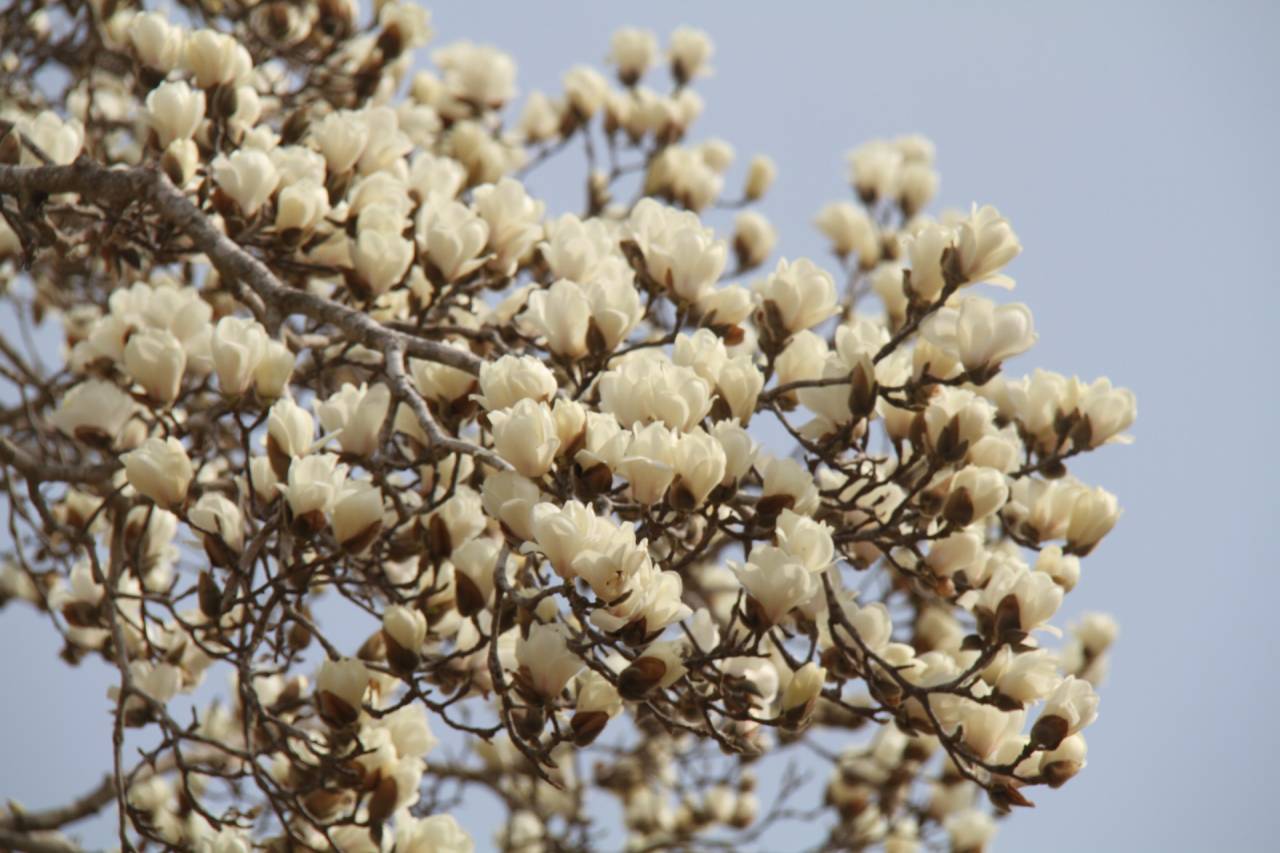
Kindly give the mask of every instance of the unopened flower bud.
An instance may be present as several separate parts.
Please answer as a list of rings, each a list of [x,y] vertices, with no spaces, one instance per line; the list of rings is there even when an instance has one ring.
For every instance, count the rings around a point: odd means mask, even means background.
[[[775,180],[776,174],[776,167],[772,159],[764,155],[757,155],[750,162],[746,179],[744,193],[747,200],[754,201],[764,197]]]

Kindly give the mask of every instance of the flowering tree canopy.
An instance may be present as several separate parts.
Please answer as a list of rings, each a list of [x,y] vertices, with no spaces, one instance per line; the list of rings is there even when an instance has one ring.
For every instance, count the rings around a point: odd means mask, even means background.
[[[1052,622],[1087,557],[1118,520],[1116,497],[1069,474],[1072,457],[1122,440],[1136,413],[1130,391],[1039,370],[1019,379],[1001,368],[1037,341],[1027,306],[989,298],[1022,248],[1010,223],[991,205],[930,217],[937,181],[932,144],[916,135],[870,142],[850,153],[850,195],[816,214],[833,258],[774,260],[775,229],[753,207],[774,181],[774,162],[758,155],[730,186],[731,146],[694,137],[713,45],[701,31],[617,31],[604,71],[576,65],[553,94],[517,92],[515,61],[497,48],[457,40],[419,57],[433,34],[426,10],[404,2],[178,0],[172,13],[114,0],[16,1],[0,14],[0,311],[0,488],[4,508],[0,601],[38,608],[63,639],[66,663],[97,656],[113,667],[114,769],[101,785],[71,779],[65,808],[0,811],[0,848],[71,851],[75,820],[113,810],[122,849],[472,851],[476,841],[510,851],[720,849],[758,845],[774,826],[799,819],[804,847],[982,850],[1000,816],[1078,774],[1115,623],[1086,615],[1064,639]],[[581,212],[555,215],[529,190],[546,160],[583,152]],[[502,819],[465,829],[449,812],[472,795],[502,805]],[[824,762],[825,789],[782,767]],[[735,209],[731,236],[706,222]]]

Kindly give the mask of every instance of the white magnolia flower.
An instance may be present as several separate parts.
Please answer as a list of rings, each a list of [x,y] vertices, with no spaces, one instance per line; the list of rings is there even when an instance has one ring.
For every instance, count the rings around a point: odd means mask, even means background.
[[[934,314],[924,326],[922,333],[929,341],[956,357],[972,374],[981,376],[1007,359],[1027,351],[1037,340],[1030,309],[1022,303],[998,305],[982,297],[967,296],[960,300],[958,307],[944,307]]]
[[[189,524],[206,536],[216,537],[234,552],[238,553],[242,549],[244,540],[243,517],[238,506],[226,497],[217,493],[205,492],[188,511],[187,518]]]
[[[180,441],[172,436],[165,439],[149,438],[140,446],[122,457],[129,483],[140,494],[151,499],[158,505],[165,508],[177,507],[185,501],[189,485],[193,476],[193,468],[186,450]]]
[[[417,229],[418,246],[425,252],[427,259],[448,283],[468,275],[484,264],[485,258],[481,255],[489,238],[489,225],[465,204],[436,197],[423,206],[418,214]]]
[[[618,465],[618,473],[629,481],[632,497],[641,504],[651,506],[662,501],[676,474],[675,467],[677,447],[677,436],[661,423],[651,423],[645,426],[635,426],[625,454]]]
[[[363,227],[352,245],[351,257],[357,273],[370,294],[375,296],[383,294],[403,279],[415,257],[414,244],[394,231],[376,227]]]
[[[681,84],[711,72],[707,64],[714,50],[711,40],[705,32],[686,26],[678,27],[671,35],[668,44],[668,56],[670,60],[673,74]]]
[[[810,599],[819,588],[819,582],[803,563],[779,548],[767,545],[758,545],[752,550],[748,562],[736,569],[737,576],[758,607],[758,616],[766,627],[778,624],[797,606]]]
[[[316,691],[321,712],[327,720],[342,725],[353,723],[358,717],[371,676],[364,663],[357,658],[345,658],[337,660],[326,658],[321,666],[316,679]]]
[[[782,259],[769,277],[756,283],[754,289],[764,309],[763,322],[771,330],[776,317],[777,331],[784,337],[799,331],[811,328],[836,313],[837,294],[833,278],[806,258],[792,263]]]
[[[619,78],[625,85],[632,85],[644,75],[657,56],[658,44],[655,34],[648,30],[633,28],[623,28],[614,32],[611,38],[607,61],[616,67]]]
[[[145,65],[159,72],[166,73],[172,70],[182,60],[185,36],[181,27],[169,23],[166,15],[156,12],[148,12],[134,15],[129,24],[128,38],[138,59]]]
[[[520,264],[528,259],[534,246],[544,236],[541,222],[546,204],[531,197],[521,183],[511,178],[503,178],[495,184],[488,184],[474,188],[472,196],[475,211],[488,227],[488,247],[493,255],[488,266],[503,276],[511,276]]]
[[[332,511],[332,527],[335,539],[353,552],[364,550],[371,542],[371,538],[380,529],[384,514],[384,504],[381,489],[366,481],[353,482],[349,480],[340,490],[334,500]]]
[[[163,82],[148,94],[146,101],[149,124],[156,134],[160,147],[166,147],[176,140],[189,139],[194,135],[205,115],[206,103],[205,92],[192,90],[185,81]]]
[[[146,327],[131,335],[123,353],[123,361],[125,369],[133,379],[145,389],[149,399],[165,404],[172,403],[178,396],[187,362],[187,352],[181,341],[165,329]]]
[[[423,818],[415,818],[411,816],[396,817],[395,849],[404,853],[473,853],[475,845],[468,833],[461,827],[453,816],[446,814],[438,814]]]
[[[875,266],[880,256],[880,238],[878,230],[866,212],[847,202],[835,202],[824,206],[815,219],[815,223],[821,232],[831,241],[833,250],[842,257],[852,253],[857,254],[860,265],[866,270]]]
[[[558,355],[572,358],[583,355],[587,351],[589,326],[591,317],[590,304],[586,295],[577,283],[561,278],[548,288],[537,290],[529,295],[527,309],[521,317],[534,335],[544,338],[548,348]]]
[[[1032,731],[1032,737],[1038,743],[1050,749],[1056,749],[1063,739],[1080,731],[1096,720],[1099,698],[1087,681],[1068,675],[1047,699]]]
[[[347,475],[347,466],[339,464],[337,455],[318,452],[293,461],[288,470],[288,484],[279,486],[296,518],[318,513],[325,513],[331,510]]]
[[[291,231],[295,230],[304,234],[309,233],[324,220],[330,210],[329,193],[319,181],[307,179],[293,182],[285,181],[285,185],[278,194],[275,225],[279,231]]]
[[[688,431],[698,424],[711,409],[711,390],[707,382],[691,368],[675,365],[663,355],[650,350],[642,350],[616,363],[614,368],[602,374],[598,382],[602,409],[613,414],[624,427],[658,420],[675,430]]]
[[[75,386],[65,394],[51,420],[56,427],[65,434],[88,444],[104,448],[108,448],[116,444],[125,425],[136,409],[136,405],[130,397],[113,384],[102,380],[90,379]]]
[[[213,176],[216,183],[238,206],[245,216],[253,216],[274,193],[279,182],[279,176],[269,156],[263,152],[255,149],[240,149],[213,165]]]
[[[582,661],[568,649],[566,632],[560,624],[551,625],[536,623],[530,628],[528,637],[518,640],[516,648],[516,660],[528,673],[530,686],[545,699],[556,699],[569,681],[584,667]]]
[[[588,66],[579,65],[571,69],[563,75],[562,79],[567,103],[580,119],[589,119],[600,110],[608,90],[608,83],[601,74]]]
[[[270,450],[285,457],[301,457],[310,452],[315,442],[315,423],[311,413],[288,398],[282,398],[271,407],[268,418],[267,443]]]
[[[897,196],[899,177],[904,159],[903,153],[899,147],[885,140],[873,140],[852,151],[848,156],[851,174],[851,182],[861,198],[867,203],[882,198],[893,198]]]
[[[356,386],[346,382],[340,390],[316,406],[316,411],[325,433],[337,433],[337,440],[343,451],[358,457],[370,457],[377,448],[379,436],[389,410],[391,397],[389,389],[382,384]]]
[[[703,227],[695,214],[671,209],[650,198],[644,198],[634,207],[628,220],[628,232],[642,252],[650,277],[685,301],[697,302],[704,293],[712,289],[724,270],[727,258],[727,247],[723,241],[717,241],[710,230]]]
[[[1066,534],[1068,550],[1076,555],[1087,556],[1102,538],[1114,527],[1120,516],[1120,510],[1117,499],[1114,495],[1099,487],[1082,491],[1071,506],[1069,523]]]
[[[78,119],[64,120],[50,110],[41,111],[34,119],[19,121],[19,127],[54,164],[63,165],[72,163],[80,153],[84,142],[84,127]],[[21,150],[21,165],[31,166],[44,164],[41,160],[25,146]]]
[[[351,170],[362,155],[369,139],[368,126],[358,114],[345,111],[336,111],[330,113],[311,126],[310,138],[324,157],[330,171],[335,174],[342,174]]]
[[[985,282],[1003,287],[1012,288],[1014,281],[999,271],[1021,252],[1022,247],[1009,224],[993,206],[978,207],[975,203],[969,216],[958,223],[954,248],[958,266],[964,282]]]
[[[825,523],[816,521],[810,517],[796,513],[788,509],[784,509],[778,518],[776,534],[779,547],[790,556],[798,560],[811,572],[820,573],[824,571],[832,564],[835,553],[831,527]]]
[[[727,468],[727,456],[722,442],[699,427],[681,435],[675,445],[673,466],[676,477],[675,490],[692,507],[701,506],[707,499],[711,492],[724,481]]]
[[[511,99],[515,93],[516,66],[510,56],[491,46],[474,44],[468,41],[460,41],[435,51],[432,55],[432,61],[443,70],[444,85],[453,97],[480,105],[496,108]]]
[[[983,521],[998,511],[1008,499],[1009,491],[1005,476],[998,470],[971,465],[963,468],[951,478],[948,494],[944,508],[945,517],[959,527]]]
[[[546,403],[525,398],[508,409],[490,412],[488,417],[493,434],[495,450],[521,474],[535,479],[550,470],[560,446],[556,423],[550,407]]]
[[[197,85],[204,90],[218,85],[241,82],[253,70],[253,64],[248,50],[232,36],[208,29],[201,29],[188,34],[185,40],[183,61],[185,66],[195,77]]]

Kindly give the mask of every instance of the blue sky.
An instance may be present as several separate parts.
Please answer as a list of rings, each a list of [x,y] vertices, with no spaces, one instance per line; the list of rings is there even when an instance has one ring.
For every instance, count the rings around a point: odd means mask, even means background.
[[[461,37],[494,43],[517,56],[521,90],[554,89],[560,73],[576,62],[601,63],[614,28],[638,24],[665,34],[681,22],[703,27],[716,39],[715,75],[698,86],[708,106],[692,137],[722,136],[738,148],[737,177],[753,152],[770,153],[779,164],[779,181],[761,208],[778,227],[782,253],[826,259],[809,222],[821,203],[846,197],[844,151],[867,138],[920,131],[937,142],[943,206],[993,203],[1011,219],[1026,249],[1010,270],[1035,317],[1041,343],[1011,371],[1041,366],[1090,378],[1103,375],[1136,391],[1140,406],[1134,446],[1105,448],[1072,470],[1118,494],[1126,512],[1118,528],[1084,564],[1082,584],[1067,600],[1065,618],[1085,610],[1111,610],[1122,629],[1084,774],[1003,825],[996,850],[1268,850],[1280,828],[1268,791],[1280,738],[1275,724],[1277,647],[1269,622],[1280,592],[1274,546],[1277,415],[1274,373],[1280,280],[1271,261],[1280,178],[1276,155],[1280,68],[1273,45],[1280,17],[1277,4],[1101,3],[647,4],[451,4],[435,8],[436,46]],[[0,705],[0,795],[40,806],[90,787],[110,765],[105,668],[91,661],[70,676],[58,668],[54,633],[23,607],[0,615],[0,678],[6,698]],[[555,213],[580,206],[581,184],[565,187],[559,166],[541,172],[535,184]],[[465,806],[458,816],[476,828],[491,826],[489,817]]]

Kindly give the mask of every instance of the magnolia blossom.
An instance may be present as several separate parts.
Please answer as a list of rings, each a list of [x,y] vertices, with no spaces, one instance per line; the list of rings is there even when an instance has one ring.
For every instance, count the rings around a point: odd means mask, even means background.
[[[793,674],[781,698],[781,707],[784,714],[799,710],[802,717],[811,709],[821,691],[827,675],[825,668],[809,662]]]
[[[146,103],[150,125],[155,132],[160,146],[165,147],[174,141],[192,137],[205,115],[206,101],[204,92],[197,90],[193,91],[184,81],[162,83],[147,96]]]
[[[639,503],[652,506],[662,500],[675,476],[675,459],[677,448],[677,437],[661,423],[651,423],[645,426],[636,426],[625,455],[619,462],[619,473],[629,481],[632,495]]]
[[[1063,739],[1075,734],[1096,720],[1099,700],[1091,685],[1087,681],[1067,676],[1048,698],[1032,730],[1033,739],[1051,749],[1056,749]]]
[[[546,403],[523,398],[510,408],[489,413],[489,420],[493,433],[495,449],[514,466],[516,470],[526,477],[536,478],[547,472],[553,463],[560,444],[556,423],[551,410]]]
[[[1081,492],[1071,507],[1069,524],[1066,532],[1067,546],[1070,551],[1081,556],[1088,555],[1096,545],[1114,526],[1119,519],[1120,511],[1116,497],[1102,488],[1098,488]]]
[[[833,250],[842,257],[851,253],[857,253],[861,267],[868,269],[874,267],[880,256],[880,238],[877,230],[867,213],[846,201],[826,205],[819,213],[815,220],[817,227],[831,241]]]
[[[286,397],[278,401],[272,406],[268,418],[267,442],[269,448],[273,453],[286,457],[294,457],[305,456],[312,448],[314,442],[315,424],[311,413]]]
[[[459,202],[434,199],[419,211],[416,231],[419,248],[424,251],[429,261],[446,281],[454,281],[472,273],[486,261],[481,254],[489,238],[489,225],[472,210]]]
[[[1018,303],[997,306],[990,301],[980,297],[967,296],[960,301],[958,308],[943,308],[930,318],[922,332],[932,343],[955,355],[968,371],[979,375],[1009,358],[1023,353],[1035,343],[1037,336],[1033,330],[1031,312],[1025,305]]]
[[[257,321],[231,316],[220,319],[214,330],[211,342],[211,353],[221,388],[226,395],[233,396],[244,393],[252,382],[254,373],[264,356],[268,341],[265,329]]]
[[[270,158],[263,152],[252,149],[240,149],[221,162],[215,164],[213,171],[214,179],[218,185],[238,206],[245,216],[252,217],[274,193],[279,183],[279,176]]]
[[[199,87],[209,89],[217,85],[236,82],[248,75],[252,68],[252,60],[246,48],[232,36],[211,30],[203,29],[188,34],[185,40],[183,63],[192,72]]]
[[[625,85],[631,85],[644,75],[655,59],[658,51],[657,37],[651,31],[634,28],[623,28],[614,32],[611,38],[608,61],[616,67],[619,77]]]
[[[398,818],[396,822],[395,849],[407,853],[473,853],[475,846],[469,834],[460,826],[455,818],[447,814],[437,814],[423,818]]]
[[[303,180],[287,184],[278,194],[275,227],[282,231],[297,231],[305,234],[310,232],[323,221],[330,210],[329,195],[321,183],[311,180]]]
[[[724,269],[727,257],[727,246],[721,241],[717,241],[711,231],[703,227],[695,215],[672,210],[651,199],[643,199],[634,207],[628,220],[628,229],[644,256],[648,271],[653,279],[684,300],[696,302],[702,294],[712,288]]]
[[[965,282],[985,282],[1004,287],[1013,287],[1014,281],[998,271],[1021,252],[1021,245],[1009,224],[993,206],[978,207],[975,203],[969,216],[958,223],[954,248],[959,268]]]
[[[215,493],[205,493],[192,505],[187,514],[188,522],[198,530],[207,536],[214,537],[233,552],[238,552],[242,549],[244,540],[243,515],[237,505],[223,495]]]
[[[123,460],[130,485],[140,493],[154,501],[162,507],[170,508],[180,505],[185,499],[193,474],[193,467],[183,444],[174,437],[163,439],[151,438],[144,442],[139,448],[124,455]]]
[[[295,460],[288,470],[288,483],[278,487],[285,497],[294,515],[300,517],[330,511],[347,474],[347,466],[338,463],[337,455],[326,453],[318,453]]]
[[[742,584],[757,605],[765,627],[774,625],[782,621],[792,609],[810,598],[819,589],[819,583],[802,562],[794,558],[781,549],[763,544],[753,549],[747,563],[736,570]]]
[[[711,40],[705,32],[689,27],[679,27],[671,34],[668,49],[668,55],[670,59],[674,76],[683,83],[710,72],[706,64],[714,50]]]
[[[445,86],[454,97],[486,106],[496,107],[509,100],[515,93],[515,64],[511,58],[492,46],[474,44],[468,41],[460,41],[432,53],[432,61],[443,70]]]
[[[711,435],[700,429],[696,429],[680,436],[675,444],[672,463],[676,477],[674,487],[678,495],[692,506],[699,506],[705,502],[712,491],[723,482],[727,470],[728,458],[722,443]]]
[[[325,159],[329,169],[334,173],[341,174],[350,170],[359,159],[368,143],[369,134],[368,127],[357,115],[341,111],[336,111],[328,114],[312,125],[311,138]]]
[[[52,419],[55,426],[65,434],[89,444],[109,447],[116,443],[126,422],[133,414],[135,407],[133,400],[113,384],[100,380],[91,379],[78,384],[66,393]]]
[[[543,699],[551,699],[559,695],[566,685],[583,666],[582,661],[568,651],[566,635],[562,626],[537,623],[532,626],[526,639],[521,639],[516,646],[516,661],[528,672],[530,685]]]
[[[1112,387],[1110,380],[1102,378],[1089,385],[1076,381],[1076,410],[1087,425],[1084,440],[1077,439],[1077,443],[1092,448],[1111,442],[1125,442],[1128,438],[1120,434],[1131,426],[1136,416],[1136,398],[1130,390]]]
[[[382,492],[378,487],[366,482],[346,482],[334,498],[331,523],[335,539],[353,552],[363,551],[369,541],[379,530],[383,521],[384,509]]]
[[[689,430],[706,416],[711,406],[711,388],[692,368],[678,366],[651,351],[641,351],[622,361],[614,368],[601,375],[598,385],[603,409],[615,415],[624,426],[656,420],[674,429]]]
[[[362,228],[352,246],[351,256],[355,270],[368,290],[373,295],[380,295],[401,281],[414,259],[414,247],[411,241],[390,230],[374,226]]]
[[[152,69],[166,73],[172,70],[182,59],[185,35],[181,27],[169,23],[164,15],[158,12],[147,12],[135,15],[130,22],[128,38],[139,60]]]
[[[335,660],[327,657],[320,668],[316,681],[316,691],[320,699],[320,710],[327,720],[344,725],[354,722],[360,711],[371,675],[361,660],[350,658]]]
[[[776,178],[776,165],[772,159],[763,155],[758,155],[752,159],[748,167],[747,177],[745,182],[744,195],[747,200],[756,200],[761,198],[766,194]]]
[[[580,356],[587,351],[590,316],[590,303],[582,288],[575,283],[562,278],[544,290],[537,290],[529,296],[528,307],[524,315],[525,320],[535,333],[546,340],[548,348],[559,355],[570,357]]]
[[[763,306],[765,327],[773,331],[774,323],[783,337],[815,326],[836,312],[836,291],[834,282],[830,275],[805,258],[791,264],[783,258],[778,264],[773,274],[755,285],[755,291]]]
[[[123,353],[124,367],[133,379],[143,386],[150,398],[162,403],[172,403],[178,396],[187,362],[187,352],[181,341],[167,330],[148,327],[140,330],[130,336]]]
[[[999,510],[1008,498],[1009,491],[1003,474],[997,470],[970,465],[964,468],[952,478],[943,514],[956,525],[963,526],[984,520]]]
[[[358,457],[368,457],[375,451],[390,404],[391,396],[388,388],[381,384],[370,386],[362,384],[358,387],[348,383],[332,396],[316,406],[316,412],[324,430],[329,433],[337,433],[337,440],[343,451]]]

